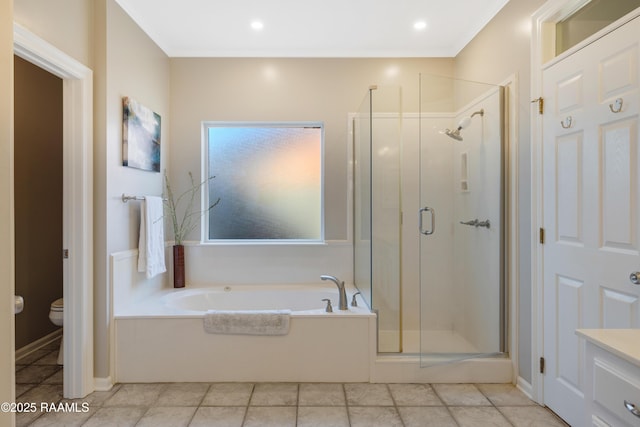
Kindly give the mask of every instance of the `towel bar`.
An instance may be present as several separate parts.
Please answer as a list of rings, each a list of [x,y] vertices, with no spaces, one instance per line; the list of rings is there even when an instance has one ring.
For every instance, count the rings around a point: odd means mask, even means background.
[[[127,195],[123,193],[121,197],[123,203],[126,203],[131,200],[141,201],[145,200],[145,196],[135,196]],[[164,201],[165,201],[169,200],[166,198],[161,199]]]

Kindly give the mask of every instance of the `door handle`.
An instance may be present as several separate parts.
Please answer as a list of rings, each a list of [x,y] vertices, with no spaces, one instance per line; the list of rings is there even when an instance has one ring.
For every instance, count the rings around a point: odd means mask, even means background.
[[[624,405],[627,410],[632,414],[635,416],[640,418],[640,411],[635,404],[632,403],[626,400],[624,400]]]
[[[636,285],[640,285],[640,272],[632,272],[629,277],[630,282]]]
[[[425,207],[419,210],[419,229],[420,233],[426,235],[430,235],[434,233],[435,229],[435,210],[429,207]],[[423,225],[423,212],[430,212],[431,214],[431,226],[430,230],[424,230]]]

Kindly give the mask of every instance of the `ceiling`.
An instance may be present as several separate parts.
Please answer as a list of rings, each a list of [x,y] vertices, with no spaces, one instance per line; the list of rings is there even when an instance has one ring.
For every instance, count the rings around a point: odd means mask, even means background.
[[[454,57],[492,18],[509,0],[225,0],[116,0],[131,17],[160,47],[169,57]],[[417,22],[422,22],[423,28],[413,28]],[[254,29],[251,24],[259,26],[263,28]]]

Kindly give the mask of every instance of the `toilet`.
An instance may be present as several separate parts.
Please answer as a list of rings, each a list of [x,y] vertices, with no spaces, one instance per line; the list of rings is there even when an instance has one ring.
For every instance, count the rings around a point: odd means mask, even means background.
[[[56,300],[51,304],[50,309],[49,318],[53,324],[61,327],[63,326],[64,312],[63,298],[61,298]],[[59,351],[57,360],[57,364],[63,365],[63,359],[64,333],[62,338]]]

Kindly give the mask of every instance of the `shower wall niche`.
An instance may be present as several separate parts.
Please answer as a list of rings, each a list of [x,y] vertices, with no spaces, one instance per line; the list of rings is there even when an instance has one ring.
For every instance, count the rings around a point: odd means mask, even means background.
[[[504,190],[503,89],[498,86],[428,75],[420,75],[420,102],[415,111],[403,112],[400,107],[400,88],[381,87],[369,91],[353,123],[354,134],[355,218],[354,223],[355,281],[378,316],[378,352],[420,355],[424,366],[468,357],[503,354],[505,348],[504,235]]]

